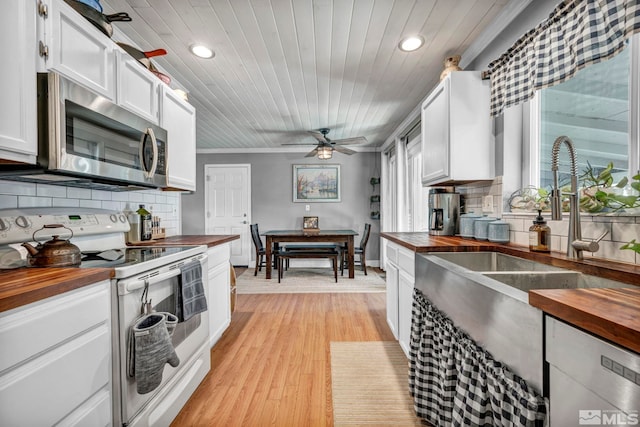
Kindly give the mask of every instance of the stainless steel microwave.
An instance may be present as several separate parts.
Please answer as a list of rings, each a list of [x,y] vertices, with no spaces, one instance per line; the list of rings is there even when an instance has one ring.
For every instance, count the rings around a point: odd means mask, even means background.
[[[157,188],[166,186],[167,140],[167,131],[148,121],[60,75],[53,72],[38,74],[38,148],[37,165],[21,169],[19,165],[13,165],[13,173],[8,169],[0,174],[0,179],[4,178],[93,188],[126,189],[145,187]]]

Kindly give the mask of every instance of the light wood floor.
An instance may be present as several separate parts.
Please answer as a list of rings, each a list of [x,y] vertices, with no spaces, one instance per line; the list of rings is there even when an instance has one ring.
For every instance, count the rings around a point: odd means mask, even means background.
[[[230,326],[212,350],[212,367],[210,372],[174,421],[171,426],[333,426],[329,346],[331,341],[390,341],[394,339],[386,321],[385,293],[355,294],[336,294],[294,294],[238,295]]]

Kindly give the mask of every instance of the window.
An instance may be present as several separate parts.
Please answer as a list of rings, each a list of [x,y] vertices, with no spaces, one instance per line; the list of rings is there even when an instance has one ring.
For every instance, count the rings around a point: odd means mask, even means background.
[[[617,55],[609,60],[589,66],[581,70],[571,79],[561,84],[539,91],[536,98],[539,124],[531,127],[539,130],[538,138],[531,138],[538,143],[537,147],[532,147],[534,157],[539,159],[538,177],[532,177],[533,184],[537,181],[539,187],[550,188],[552,184],[551,159],[551,151],[553,143],[558,136],[565,135],[571,138],[576,149],[579,175],[590,165],[596,172],[606,167],[609,162],[613,162],[616,181],[630,174],[635,174],[638,169],[638,128],[640,119],[638,115],[638,78],[640,67],[638,63],[640,40],[637,35],[628,42],[629,46]],[[563,147],[560,152],[559,163],[559,178],[561,184],[568,183],[570,171],[567,151]]]

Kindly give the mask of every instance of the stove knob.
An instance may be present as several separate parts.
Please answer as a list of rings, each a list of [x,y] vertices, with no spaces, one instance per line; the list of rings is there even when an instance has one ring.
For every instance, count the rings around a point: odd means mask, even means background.
[[[4,232],[9,230],[11,225],[10,226],[10,222],[7,221],[0,218],[0,232]]]
[[[114,223],[116,223],[118,219],[117,220],[117,215],[115,214],[111,214],[110,216],[110,220]]]
[[[16,225],[17,225],[21,228],[27,228],[31,225],[28,219],[24,216],[18,216],[15,220]]]
[[[124,214],[120,214],[119,217],[120,222],[122,223],[126,223],[126,218]]]

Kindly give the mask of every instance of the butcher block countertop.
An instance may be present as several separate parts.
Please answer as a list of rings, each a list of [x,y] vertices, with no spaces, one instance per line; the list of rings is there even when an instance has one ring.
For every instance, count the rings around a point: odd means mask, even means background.
[[[510,244],[501,244],[449,236],[432,236],[425,232],[388,233],[382,232],[382,237],[417,253],[438,252],[494,251],[521,257],[535,261],[627,283],[630,288],[618,289],[577,289],[535,290],[529,291],[529,303],[554,317],[634,351],[640,353],[640,266],[622,263],[587,258],[581,261],[570,260],[564,253],[554,252],[548,254],[532,252],[521,246]]]
[[[15,308],[88,285],[104,280],[111,279],[112,269],[108,268],[32,268],[24,267],[16,269],[0,271],[0,312],[6,311]]]
[[[0,270],[0,312],[12,309],[94,283],[111,278],[113,270],[109,268],[22,268],[11,270]],[[169,237],[162,239],[137,243],[134,246],[158,245],[163,246],[205,245],[211,247],[226,243],[240,238],[240,235],[182,235]]]
[[[176,236],[172,236],[160,239],[140,242],[136,242],[134,246],[145,246],[149,245],[172,246],[199,245],[204,245],[211,247],[226,243],[235,240],[240,239],[240,235],[180,235]]]

